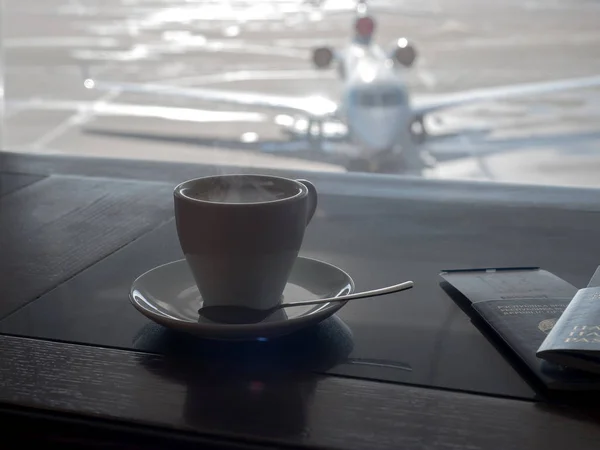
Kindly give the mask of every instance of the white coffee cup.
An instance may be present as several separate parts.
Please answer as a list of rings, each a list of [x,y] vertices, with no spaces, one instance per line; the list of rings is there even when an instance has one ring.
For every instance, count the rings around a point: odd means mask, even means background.
[[[175,217],[180,244],[204,302],[204,306],[240,306],[259,309],[270,309],[280,304],[282,294],[303,240],[305,230],[317,207],[317,193],[314,185],[305,180],[297,180],[265,175],[221,175],[189,180],[177,186],[174,191]]]

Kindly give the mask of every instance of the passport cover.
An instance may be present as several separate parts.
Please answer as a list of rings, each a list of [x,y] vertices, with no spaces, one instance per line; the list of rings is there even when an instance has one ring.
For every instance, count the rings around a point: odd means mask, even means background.
[[[600,268],[599,266],[587,287],[578,291],[545,339],[538,350],[537,356],[554,363],[594,373],[600,374]]]
[[[536,353],[553,327],[578,291],[574,286],[551,273],[542,269],[533,267],[523,268],[503,268],[456,270],[446,270],[439,275],[462,295],[464,299],[456,299],[452,292],[448,292],[465,310],[474,320],[478,319],[486,325],[487,331],[495,336],[506,348],[510,354],[514,355],[520,360],[535,379],[548,389],[565,390],[600,390],[600,379],[590,374],[551,363],[537,357]]]

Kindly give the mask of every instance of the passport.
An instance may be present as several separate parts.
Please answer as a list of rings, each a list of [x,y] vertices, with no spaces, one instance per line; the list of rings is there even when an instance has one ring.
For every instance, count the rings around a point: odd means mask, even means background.
[[[510,356],[509,362],[516,360],[519,366],[525,370],[530,377],[547,389],[572,391],[583,390],[600,390],[600,377],[563,364],[555,364],[555,358],[551,361],[538,357],[538,350],[549,336],[578,292],[576,287],[548,271],[535,267],[524,267],[520,268],[497,268],[458,270],[444,270],[440,275],[446,282],[441,285],[453,299],[471,318],[474,323],[499,346],[504,354]],[[560,360],[564,363],[564,353],[560,353]],[[556,351],[544,354],[556,356]]]
[[[600,268],[599,266],[586,288],[578,290],[560,317],[549,332],[537,352],[537,356],[553,363],[594,373],[600,374]]]

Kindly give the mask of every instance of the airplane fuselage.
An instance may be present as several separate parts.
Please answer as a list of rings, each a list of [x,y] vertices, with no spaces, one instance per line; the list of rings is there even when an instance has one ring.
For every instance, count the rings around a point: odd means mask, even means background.
[[[408,91],[398,69],[380,47],[372,44],[368,45],[353,43],[344,52],[338,67],[338,72],[343,83],[342,88],[340,112],[347,126],[351,139],[361,148],[363,156],[367,158],[375,154],[392,150],[405,144],[410,137],[409,132],[413,116],[410,106]]]

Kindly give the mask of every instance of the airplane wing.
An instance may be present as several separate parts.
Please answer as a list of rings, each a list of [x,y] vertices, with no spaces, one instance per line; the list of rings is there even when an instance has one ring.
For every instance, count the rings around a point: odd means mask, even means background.
[[[256,112],[230,111],[213,111],[190,108],[135,104],[105,102],[41,99],[29,99],[25,100],[10,100],[6,102],[6,107],[9,112],[17,113],[21,111],[32,110],[46,110],[88,113],[95,116],[115,116],[134,117],[155,118],[176,121],[193,122],[198,123],[231,121],[258,122],[265,120],[264,115]]]
[[[122,83],[104,82],[88,79],[83,84],[89,89],[97,89],[107,91],[127,92],[187,98],[232,105],[272,109],[282,112],[307,115],[313,118],[321,119],[334,117],[337,110],[337,104],[331,100],[320,96],[300,97],[275,96],[266,94],[246,92],[225,91],[201,88],[191,88],[149,83]]]
[[[416,116],[421,116],[438,110],[465,105],[471,103],[492,100],[501,100],[509,98],[547,93],[559,92],[568,90],[590,88],[600,86],[600,76],[593,76],[589,77],[576,78],[545,82],[532,83],[471,90],[453,93],[428,96],[415,97],[412,103],[412,107]]]
[[[590,143],[597,144],[600,140],[600,131],[583,131],[579,132],[556,133],[494,139],[478,139],[472,140],[468,138],[455,140],[447,145],[442,144],[439,148],[434,148],[426,150],[439,162],[445,162],[463,158],[488,156],[494,154],[515,151],[521,151],[522,149],[545,148],[569,149],[569,154],[574,155],[573,148],[580,150]]]

